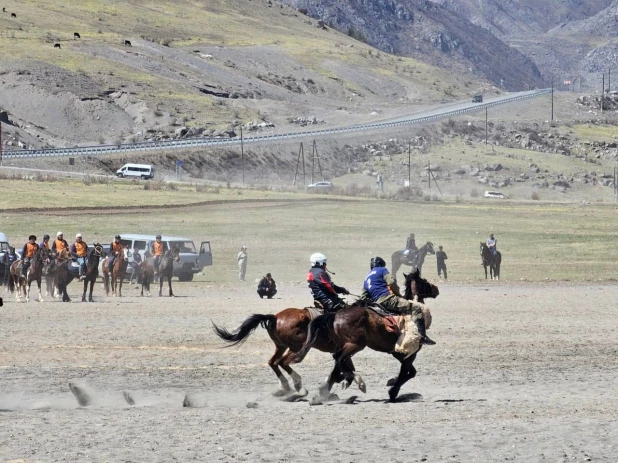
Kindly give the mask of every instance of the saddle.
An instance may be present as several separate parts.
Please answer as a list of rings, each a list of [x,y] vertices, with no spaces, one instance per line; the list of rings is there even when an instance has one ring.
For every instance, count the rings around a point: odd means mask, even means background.
[[[68,264],[67,268],[70,273],[78,274],[79,273],[80,265],[77,261],[72,261]]]
[[[384,307],[378,303],[374,303],[368,307],[370,309],[379,315],[384,318],[384,324],[387,331],[393,333],[400,334],[401,331],[400,326],[401,318],[401,314],[394,312],[389,311]]]

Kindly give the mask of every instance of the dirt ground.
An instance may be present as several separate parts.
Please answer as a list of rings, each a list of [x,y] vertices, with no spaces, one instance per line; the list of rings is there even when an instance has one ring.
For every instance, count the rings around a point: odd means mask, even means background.
[[[614,461],[618,452],[617,343],[616,286],[522,285],[492,282],[473,286],[442,284],[439,298],[430,302],[435,319],[430,334],[439,344],[422,349],[415,363],[419,374],[402,389],[402,401],[387,404],[386,380],[397,372],[398,364],[392,357],[366,350],[355,356],[357,369],[368,384],[367,395],[352,387],[346,391],[336,390],[342,401],[311,407],[308,401],[333,364],[327,354],[312,352],[298,368],[310,395],[292,404],[270,396],[279,385],[266,363],[274,348],[261,327],[242,347],[225,349],[212,332],[211,320],[233,329],[250,314],[275,312],[310,302],[305,286],[282,286],[275,300],[259,300],[251,283],[240,287],[208,286],[203,283],[176,284],[177,298],[141,298],[132,286],[123,300],[102,297],[100,286],[95,290],[96,303],[16,303],[4,293],[5,305],[0,311],[0,461],[125,461],[130,462],[211,461],[414,462],[527,461],[551,462]],[[92,405],[80,408],[67,386],[70,381],[81,386],[92,397]],[[184,395],[189,395],[195,408],[182,408]],[[128,406],[122,392],[130,392],[136,406]],[[76,298],[80,288],[74,283],[69,293]],[[357,395],[353,405],[343,400]]]

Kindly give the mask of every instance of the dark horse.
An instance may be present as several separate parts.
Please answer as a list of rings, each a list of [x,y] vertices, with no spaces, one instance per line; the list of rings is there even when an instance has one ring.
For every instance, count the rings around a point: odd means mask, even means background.
[[[435,254],[433,243],[429,242],[424,245],[410,258],[404,255],[404,251],[402,250],[394,252],[391,257],[392,264],[391,269],[393,276],[396,278],[401,265],[405,265],[412,266],[412,269],[417,268],[421,271],[425,258],[427,254]]]
[[[501,254],[500,252],[496,250],[495,256],[488,247],[486,243],[480,241],[480,253],[485,272],[486,280],[488,276],[487,271],[488,266],[490,270],[490,278],[493,280],[499,280],[500,276]]]
[[[93,302],[92,294],[94,285],[98,276],[98,268],[100,259],[105,253],[102,246],[98,243],[95,243],[88,253],[86,261],[86,270],[84,274],[84,282],[82,298],[82,302],[86,302],[86,295],[88,284],[90,282],[90,287],[88,301]],[[71,259],[66,259],[57,264],[56,280],[58,291],[62,296],[63,303],[72,301],[68,296],[67,289],[68,284],[74,279],[78,277],[78,271],[70,271],[69,267],[72,261]],[[64,256],[59,259],[66,257],[66,253]]]
[[[254,314],[249,317],[233,332],[213,324],[215,332],[219,337],[234,346],[243,342],[260,326],[266,329],[275,346],[275,351],[268,363],[279,380],[280,388],[274,395],[281,396],[291,393],[291,389],[288,381],[281,371],[280,367],[291,377],[295,390],[306,396],[302,383],[302,377],[290,367],[291,363],[299,363],[308,352],[308,348],[302,357],[297,356],[307,339],[308,327],[314,317],[308,309],[288,308],[276,314]],[[437,288],[422,278],[417,270],[406,277],[406,297],[411,299],[415,297],[422,302],[425,297],[435,297],[439,294]],[[323,352],[334,353],[338,347],[325,331],[319,331],[320,335],[311,346]],[[336,369],[331,375],[332,383],[339,382],[345,380],[337,364]],[[348,369],[354,371],[354,366],[350,358],[347,365]],[[366,306],[364,302],[359,301],[352,306]],[[362,379],[358,379],[359,387],[364,388]]]
[[[360,384],[362,380],[350,366],[352,356],[367,347],[377,351],[391,354],[402,363],[397,378],[388,381],[390,401],[395,401],[403,385],[410,379],[416,377],[416,369],[412,366],[418,352],[408,356],[402,353],[395,352],[395,347],[399,337],[400,333],[388,328],[387,319],[370,308],[352,306],[333,313],[326,313],[318,317],[311,322],[305,344],[298,354],[299,359],[304,356],[317,340],[321,340],[326,333],[337,346],[333,356],[335,363],[334,368],[324,384],[319,388],[320,397],[327,397],[334,383],[339,382],[342,375],[348,387],[353,381]],[[427,297],[436,297],[440,294],[438,288],[420,277],[418,269],[406,277],[414,279],[416,290]]]
[[[159,296],[162,297],[162,290],[164,277],[168,279],[169,293],[169,297],[175,297],[172,290],[172,286],[173,266],[174,262],[180,262],[180,252],[178,247],[174,247],[173,249],[166,251],[160,259],[158,271],[159,275]]]
[[[11,269],[11,278],[9,281],[9,289],[12,293],[15,290],[17,302],[20,302],[20,293],[23,291],[26,301],[29,302],[30,298],[30,288],[33,281],[37,282],[39,292],[38,301],[43,302],[43,299],[41,291],[41,283],[43,272],[43,268],[46,262],[49,258],[49,252],[43,249],[39,249],[32,258],[30,262],[30,266],[25,279],[21,274],[21,265],[23,265],[23,261],[17,261],[12,264]]]

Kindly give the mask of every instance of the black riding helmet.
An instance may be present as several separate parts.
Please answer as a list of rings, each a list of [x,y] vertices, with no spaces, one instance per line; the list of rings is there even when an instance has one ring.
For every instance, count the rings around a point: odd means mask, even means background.
[[[43,240],[46,240],[50,239],[50,235],[46,234],[43,236]]]
[[[370,262],[370,268],[372,269],[376,267],[385,267],[386,265],[386,263],[383,258],[379,257],[373,257]]]
[[[121,236],[119,235],[115,235],[115,239],[121,239]]]
[[[29,241],[31,240],[35,240],[36,242],[36,238],[37,239],[35,235],[30,235],[29,237]]]

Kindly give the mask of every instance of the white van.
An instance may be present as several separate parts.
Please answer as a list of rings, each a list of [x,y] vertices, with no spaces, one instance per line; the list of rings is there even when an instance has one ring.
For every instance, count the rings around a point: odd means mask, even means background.
[[[174,262],[174,269],[173,276],[177,276],[180,281],[191,281],[194,274],[202,271],[205,266],[212,266],[212,253],[209,241],[204,241],[200,243],[200,249],[198,255],[194,242],[189,238],[162,235],[162,241],[166,246],[166,250],[176,247],[180,249],[180,262]],[[146,235],[138,234],[120,233],[122,246],[128,246],[131,253],[137,250],[143,259],[146,249],[152,246],[156,239],[156,235]],[[132,255],[129,255],[129,261],[132,262]]]
[[[126,164],[116,171],[116,175],[120,178],[132,178],[150,179],[154,178],[154,170],[152,165],[135,164]]]

